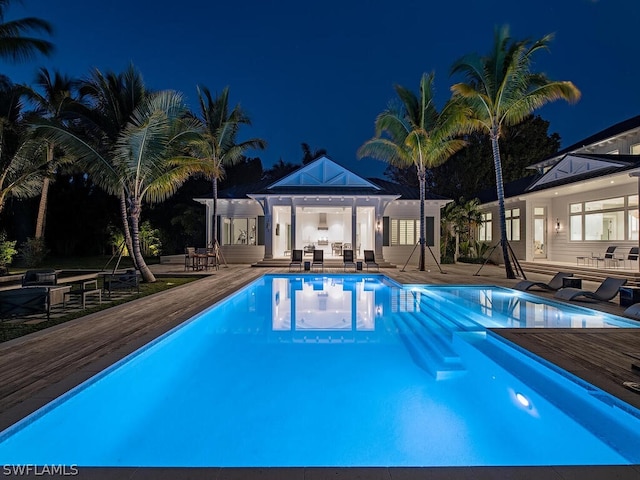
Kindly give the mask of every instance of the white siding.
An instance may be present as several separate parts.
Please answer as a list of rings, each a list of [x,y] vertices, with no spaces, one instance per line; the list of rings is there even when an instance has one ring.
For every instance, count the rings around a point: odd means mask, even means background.
[[[415,248],[415,245],[401,245],[397,246],[383,246],[383,255],[385,260],[401,267],[409,260],[409,266],[417,267],[419,262],[419,248]],[[420,202],[417,200],[396,200],[385,209],[384,216],[393,219],[419,219],[420,211]],[[440,261],[440,208],[446,202],[425,201],[425,217],[434,217],[434,246],[430,248],[439,263]],[[425,256],[425,263],[427,266],[436,267],[435,261],[427,248]]]

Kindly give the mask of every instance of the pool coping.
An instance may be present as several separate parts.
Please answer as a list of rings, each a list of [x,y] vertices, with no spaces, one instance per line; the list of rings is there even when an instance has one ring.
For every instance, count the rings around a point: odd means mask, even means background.
[[[453,479],[464,478],[481,480],[486,479],[523,478],[538,480],[611,479],[640,479],[640,465],[612,465],[608,466],[562,466],[460,467],[284,467],[228,468],[224,467],[200,468],[158,468],[78,467],[76,478],[122,479],[204,478],[229,479],[301,479],[310,480],[330,478],[345,479],[390,479],[394,480],[433,479]],[[97,373],[112,365],[146,344],[179,325],[193,315],[189,314],[175,319],[161,328],[141,336],[104,356],[63,379],[41,390],[37,394],[0,414],[0,431],[22,419],[54,399],[85,381]],[[249,278],[232,290],[225,293],[211,302],[213,304],[252,282],[264,273],[286,273],[275,269]],[[42,478],[42,471],[34,471],[20,478]],[[395,282],[406,284],[392,275],[387,275]],[[71,322],[82,321],[78,319]]]

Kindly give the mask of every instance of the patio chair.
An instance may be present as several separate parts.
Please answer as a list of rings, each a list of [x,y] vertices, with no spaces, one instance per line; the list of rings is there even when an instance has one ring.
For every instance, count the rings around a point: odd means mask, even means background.
[[[375,254],[373,250],[364,250],[364,262],[366,266],[368,271],[370,267],[374,267],[378,269],[379,272],[379,264],[375,262]]]
[[[300,272],[302,269],[303,255],[303,251],[301,250],[295,250],[295,249],[292,251],[291,262],[289,265],[289,271],[292,271],[293,268],[297,266]]]
[[[314,249],[313,254],[313,259],[312,261],[311,268],[313,271],[313,268],[319,266],[323,272],[324,268],[324,264],[323,255],[324,251],[320,249]]]
[[[620,287],[626,284],[626,279],[607,277],[594,292],[590,291],[573,288],[563,288],[556,292],[555,298],[566,300],[600,301],[607,302],[613,299],[619,292]]]
[[[44,313],[49,321],[51,308],[50,300],[49,289],[45,287],[30,287],[26,288],[19,288],[0,291],[0,319]]]
[[[196,268],[196,248],[194,247],[186,247],[185,250],[185,260],[184,267],[185,271],[191,268],[191,269],[195,270]]]
[[[608,263],[611,265],[619,266],[620,259],[615,256],[615,251],[617,247],[615,246],[611,246],[607,248],[607,249],[603,257],[598,257],[591,259],[596,261],[596,266],[598,266],[601,260],[604,264],[605,269]]]
[[[629,252],[626,258],[626,259],[623,260],[625,268],[626,268],[626,264],[627,260],[632,266],[632,262],[637,262],[639,258],[640,254],[640,248],[638,247],[632,247]]]
[[[554,291],[560,290],[563,286],[563,279],[567,277],[572,277],[574,273],[561,272],[557,272],[547,284],[541,281],[537,281],[523,280],[517,283],[513,288],[519,290],[526,291],[536,287],[539,289]]]
[[[354,260],[354,254],[353,250],[344,250],[343,253],[344,268],[345,272],[348,266],[353,266],[355,272],[356,268],[356,264]]]
[[[57,285],[57,274],[55,270],[51,269],[40,269],[36,270],[27,270],[24,275],[22,279],[22,286],[53,286]]]

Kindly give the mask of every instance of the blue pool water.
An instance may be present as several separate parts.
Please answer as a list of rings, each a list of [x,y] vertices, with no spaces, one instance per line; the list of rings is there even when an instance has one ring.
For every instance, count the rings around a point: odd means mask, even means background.
[[[637,327],[636,323],[586,309],[544,302],[533,296],[497,287],[401,287],[382,276],[265,276],[177,328],[0,434],[0,464],[61,464],[85,466],[404,466],[640,464],[640,411],[560,371],[547,368],[535,358],[508,346],[484,327]]]

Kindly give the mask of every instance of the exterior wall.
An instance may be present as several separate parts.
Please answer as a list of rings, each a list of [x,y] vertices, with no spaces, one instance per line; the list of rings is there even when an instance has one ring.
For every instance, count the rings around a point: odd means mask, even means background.
[[[265,250],[264,245],[226,245],[221,241],[221,251],[225,261],[229,264],[245,264],[258,262],[264,258]],[[264,215],[261,207],[256,201],[247,199],[237,200],[229,200],[223,199],[218,201],[218,214],[221,219],[225,217],[243,217],[252,218]],[[211,229],[211,218],[207,218],[208,235],[210,235]],[[208,215],[211,215],[210,209],[207,208]]]
[[[265,249],[264,245],[251,246],[247,245],[234,245],[224,246],[221,247],[222,254],[227,264],[252,264],[263,260]]]
[[[573,203],[614,197],[619,196],[633,195],[638,193],[638,187],[635,182],[608,188],[604,188],[588,191],[581,191],[568,195],[562,196],[552,201],[553,223],[556,218],[560,219],[561,227],[556,235],[554,227],[549,226],[549,235],[552,240],[550,244],[549,261],[575,262],[577,256],[587,254],[603,255],[608,246],[616,246],[621,250],[620,254],[625,253],[633,246],[638,246],[638,240],[627,240],[571,241],[569,233],[569,205]]]
[[[413,245],[398,245],[396,246],[383,246],[383,254],[385,260],[398,266],[402,266],[409,261],[408,266],[418,267],[420,250]],[[384,216],[393,219],[418,219],[420,214],[420,202],[417,200],[397,200],[390,203],[385,210]],[[425,201],[425,217],[434,217],[434,245],[430,248],[439,264],[440,262],[440,209],[447,202],[439,201]],[[425,255],[425,265],[429,266],[436,267],[435,261],[427,249]]]
[[[515,209],[516,208],[520,209],[520,240],[509,240],[510,245],[517,260],[525,260],[527,257],[528,244],[533,242],[527,239],[527,232],[530,230],[529,215],[526,202],[521,200],[505,200],[505,210]],[[480,211],[483,213],[492,213],[492,238],[490,242],[490,249],[493,249],[489,257],[491,261],[499,265],[503,263],[503,259],[502,250],[499,244],[500,240],[500,222],[498,205],[497,203],[481,206]]]
[[[383,215],[378,215],[375,211],[382,211],[381,205],[386,204],[387,199],[365,196],[348,199],[340,197],[340,202],[349,203],[353,212],[362,207],[375,208],[371,221],[375,222],[372,226],[376,257],[381,261],[385,261],[399,265],[404,265],[411,255],[411,265],[417,266],[419,261],[419,249],[412,245],[382,246],[383,233],[381,228],[383,216],[398,219],[419,219],[419,200],[395,200],[386,206]],[[315,199],[277,197],[266,203],[268,212],[264,212],[262,207],[258,201],[248,199],[234,200],[222,199],[218,201],[218,214],[220,218],[229,217],[239,218],[246,217],[253,218],[265,215],[265,225],[269,225],[272,215],[271,209],[275,206],[292,206],[292,213],[299,205],[312,205],[316,207],[323,205]],[[253,263],[272,257],[267,254],[270,248],[269,237],[274,232],[267,227],[265,234],[265,245],[228,245],[221,241],[221,249],[224,259],[228,263]],[[447,201],[425,201],[425,216],[434,218],[434,245],[430,250],[440,263],[440,209]],[[207,207],[207,229],[208,233],[207,242],[211,243],[211,200],[201,200]],[[427,249],[426,256],[426,265],[436,266],[436,262]],[[352,222],[351,229],[355,226],[355,216],[349,216]],[[358,257],[363,258],[362,250]],[[335,205],[336,199],[331,202]]]

